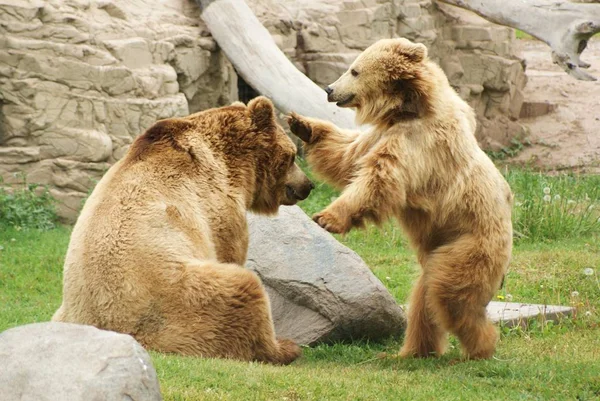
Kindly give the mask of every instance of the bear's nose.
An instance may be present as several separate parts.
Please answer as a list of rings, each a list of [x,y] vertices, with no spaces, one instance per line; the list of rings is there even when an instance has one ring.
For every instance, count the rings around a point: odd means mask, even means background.
[[[329,86],[328,86],[325,88],[324,89],[328,95],[331,95],[333,91],[333,89]]]

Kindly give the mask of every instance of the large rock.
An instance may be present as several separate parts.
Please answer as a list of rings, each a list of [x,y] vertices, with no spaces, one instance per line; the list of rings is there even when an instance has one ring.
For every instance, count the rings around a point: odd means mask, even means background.
[[[97,400],[108,401],[155,401],[162,400],[155,370],[147,353],[131,336],[101,330],[88,326],[53,322],[26,325],[7,330],[0,334],[0,399],[4,401],[93,401]]]
[[[332,236],[313,222],[298,206],[281,208],[277,217],[266,217],[249,215],[250,243],[246,266],[258,274],[266,287],[270,297],[276,332],[278,336],[291,338],[302,344],[364,338],[375,340],[401,334],[405,325],[404,313],[387,290],[356,253],[341,244]]]

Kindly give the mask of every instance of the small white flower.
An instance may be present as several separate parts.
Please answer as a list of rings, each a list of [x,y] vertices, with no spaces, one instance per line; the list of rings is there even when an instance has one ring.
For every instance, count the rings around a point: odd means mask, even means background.
[[[585,313],[585,317],[586,316],[588,317],[592,315],[592,312],[590,311],[586,311]]]
[[[392,279],[390,278],[392,277],[386,276],[386,280],[388,280],[388,281]]]
[[[505,298],[507,302],[511,302],[513,298],[514,297],[510,294],[506,294],[506,297]]]
[[[556,201],[560,201],[561,197],[559,194],[557,194],[554,196],[554,200]]]
[[[545,187],[543,190],[543,193],[547,195],[550,194],[551,190],[549,187]]]
[[[550,195],[545,195],[543,198],[544,201],[546,202],[550,202],[552,198]]]
[[[594,274],[594,270],[593,269],[588,267],[583,270],[583,274],[587,276],[592,276]]]
[[[577,291],[573,291],[571,294],[572,297],[575,298],[579,296],[579,292]]]
[[[544,287],[543,283],[541,286],[540,284],[540,288],[544,288]]]

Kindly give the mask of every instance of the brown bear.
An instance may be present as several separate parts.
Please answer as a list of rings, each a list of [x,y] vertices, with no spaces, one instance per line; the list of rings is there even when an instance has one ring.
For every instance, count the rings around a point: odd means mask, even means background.
[[[160,120],[134,141],[127,154],[106,173],[85,204],[72,233],[64,268],[63,303],[53,317],[54,321],[86,324],[131,335],[147,348],[163,352],[288,364],[299,356],[300,348],[291,340],[276,340],[268,297],[258,277],[244,267],[248,243],[246,211],[274,215],[280,205],[292,205],[308,196],[314,186],[295,163],[296,147],[276,122],[273,104],[267,98],[259,97],[245,105],[236,103],[228,107],[207,110],[182,118]]]
[[[403,39],[385,39],[374,44],[364,51],[341,77],[326,90],[330,102],[356,109],[358,123],[372,125],[370,132],[354,132],[340,129],[328,122],[291,114],[288,120],[292,131],[304,141],[309,164],[324,179],[343,190],[340,197],[313,218],[318,224],[332,233],[344,233],[368,220],[379,223],[393,216],[399,221],[417,252],[422,270],[409,301],[407,330],[400,357],[440,355],[445,352],[447,331],[458,336],[467,358],[491,358],[499,335],[486,314],[486,306],[500,286],[511,256],[512,242],[511,210],[512,196],[509,186],[493,163],[479,147],[474,134],[476,126],[474,112],[453,90],[442,70],[428,58],[426,46]]]

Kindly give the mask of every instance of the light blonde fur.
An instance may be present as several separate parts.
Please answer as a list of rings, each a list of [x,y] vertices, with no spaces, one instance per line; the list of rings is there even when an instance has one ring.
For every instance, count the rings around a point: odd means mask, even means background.
[[[374,125],[373,131],[359,133],[340,129],[328,122],[292,114],[288,121],[293,132],[306,142],[307,159],[314,170],[331,184],[343,189],[341,196],[313,218],[324,228],[335,233],[345,233],[369,220],[379,223],[393,217],[399,221],[417,252],[422,271],[413,289],[409,304],[408,325],[404,345],[400,353],[402,357],[440,355],[445,351],[447,331],[457,335],[468,358],[490,358],[494,353],[498,336],[495,328],[486,316],[486,306],[500,286],[509,263],[512,245],[511,207],[512,195],[509,186],[491,161],[478,145],[474,135],[476,124],[473,111],[450,86],[443,71],[428,59],[426,47],[401,38],[377,42],[360,55],[347,72],[330,87],[329,100],[356,109],[359,122]]]

